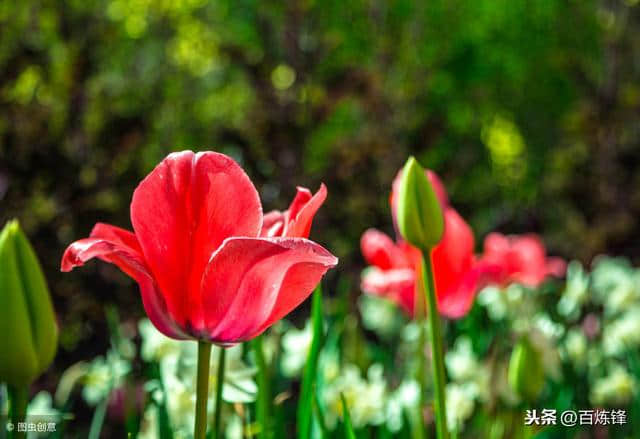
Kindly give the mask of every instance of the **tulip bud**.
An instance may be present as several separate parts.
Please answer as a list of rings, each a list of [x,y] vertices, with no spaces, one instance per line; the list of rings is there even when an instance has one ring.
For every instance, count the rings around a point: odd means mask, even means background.
[[[442,209],[435,192],[424,170],[414,158],[410,157],[404,166],[398,192],[397,213],[397,220],[399,231],[405,240],[424,251],[431,249],[441,240],[444,230],[444,221]]]
[[[0,382],[6,382],[10,387],[23,388],[32,383],[50,364],[55,356],[58,332],[53,308],[44,276],[34,251],[19,226],[18,222],[14,220],[7,223],[0,235],[0,335]]]
[[[540,354],[530,342],[527,337],[523,337],[518,343],[513,350],[509,365],[508,374],[508,380],[511,387],[519,396],[528,401],[532,401],[536,399],[542,390],[544,383],[544,372]]]

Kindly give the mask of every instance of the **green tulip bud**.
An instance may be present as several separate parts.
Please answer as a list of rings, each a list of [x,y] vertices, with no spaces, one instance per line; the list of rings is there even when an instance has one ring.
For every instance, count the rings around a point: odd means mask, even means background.
[[[410,157],[404,166],[398,192],[397,210],[396,214],[399,231],[406,241],[424,251],[428,251],[441,240],[444,230],[444,219],[441,206],[434,190],[424,170],[419,164],[414,157]]]
[[[24,388],[33,382],[51,364],[57,349],[58,330],[47,285],[35,253],[16,220],[7,223],[0,235],[0,335],[0,380],[15,388]]]
[[[527,337],[523,337],[515,347],[512,353],[509,365],[508,374],[508,380],[511,387],[518,395],[527,401],[534,401],[540,393],[544,385],[544,372],[540,354],[530,342]]]

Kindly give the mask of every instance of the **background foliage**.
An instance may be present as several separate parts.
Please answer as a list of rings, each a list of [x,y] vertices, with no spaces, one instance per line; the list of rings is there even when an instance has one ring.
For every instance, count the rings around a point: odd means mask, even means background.
[[[557,0],[427,1],[266,1],[36,0],[22,1],[0,0],[0,224],[13,217],[19,218],[42,258],[60,320],[62,350],[42,386],[52,386],[61,370],[73,362],[104,351],[109,342],[103,309],[108,304],[118,304],[123,318],[143,315],[134,285],[111,266],[94,264],[70,277],[57,272],[62,251],[69,242],[86,235],[97,220],[129,227],[128,206],[134,186],[170,151],[184,149],[214,149],[231,155],[241,163],[258,187],[266,210],[286,207],[298,184],[316,189],[322,180],[329,188],[329,199],[315,221],[313,237],[341,257],[341,285],[353,285],[354,298],[362,262],[358,247],[360,234],[370,225],[389,229],[388,194],[391,180],[409,153],[442,175],[454,204],[474,227],[478,242],[489,230],[542,232],[553,253],[587,262],[604,251],[639,260],[640,232],[636,222],[640,209],[640,139],[640,10],[637,0]],[[334,273],[329,284],[340,283]]]

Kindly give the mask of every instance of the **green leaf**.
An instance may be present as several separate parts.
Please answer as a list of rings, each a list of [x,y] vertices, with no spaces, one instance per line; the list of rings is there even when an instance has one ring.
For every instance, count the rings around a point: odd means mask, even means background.
[[[322,293],[321,288],[319,285],[313,293],[311,316],[312,316],[313,339],[304,371],[297,414],[298,418],[298,439],[308,439],[310,434],[314,399],[313,396],[315,385],[319,355],[324,341],[324,333],[322,309]]]
[[[266,363],[263,348],[263,336],[261,335],[252,340],[251,344],[254,351],[256,364],[258,369],[257,375],[258,387],[258,392],[256,404],[256,418],[259,425],[258,437],[261,439],[267,439],[270,435],[269,421],[270,405],[271,405],[269,372]]]
[[[356,437],[351,421],[349,413],[347,404],[343,394],[340,394],[341,398],[343,414],[343,418],[345,437],[347,439],[356,439]]]

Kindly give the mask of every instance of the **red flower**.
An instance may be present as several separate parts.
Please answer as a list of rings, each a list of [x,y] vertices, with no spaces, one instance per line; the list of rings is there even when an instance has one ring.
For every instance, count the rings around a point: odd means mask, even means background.
[[[432,250],[432,258],[439,313],[451,318],[459,318],[465,315],[471,307],[475,294],[495,273],[497,267],[477,261],[474,252],[474,237],[471,228],[455,210],[448,205],[448,199],[444,187],[435,173],[428,171],[428,176],[444,209],[445,229],[442,241]],[[420,254],[419,250],[402,241],[394,243],[392,239],[383,233],[373,229],[368,229],[361,238],[361,247],[364,257],[372,266],[363,272],[361,288],[366,292],[386,297],[400,305],[412,317],[415,311],[415,282],[420,269]],[[395,209],[395,194],[399,179],[399,174],[394,181],[391,199],[392,213]]]
[[[169,155],[142,181],[134,192],[131,204],[131,217],[134,233],[106,224],[96,224],[89,238],[76,241],[67,248],[62,260],[61,270],[68,271],[94,257],[114,264],[138,282],[144,306],[149,318],[161,332],[172,338],[205,340],[219,344],[230,344],[248,340],[258,335],[305,300],[326,272],[337,264],[337,258],[319,245],[306,239],[313,215],[323,201],[316,202],[313,212],[295,215],[286,237],[261,237],[263,214],[257,191],[246,174],[231,158],[219,153],[186,151]]]
[[[505,236],[499,233],[491,233],[485,239],[482,260],[486,263],[498,266],[500,270],[496,282],[503,285],[513,282],[517,282],[530,287],[536,287],[541,284],[546,277],[550,275],[560,277],[564,275],[566,268],[566,262],[559,258],[547,258],[545,247],[539,236],[532,234],[517,236]]]

